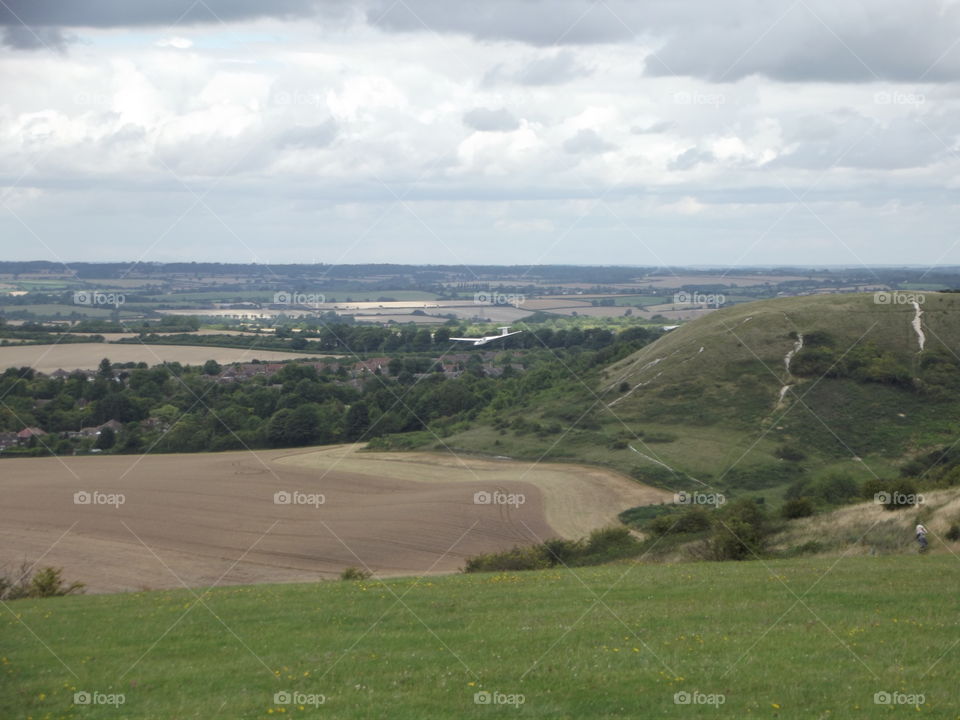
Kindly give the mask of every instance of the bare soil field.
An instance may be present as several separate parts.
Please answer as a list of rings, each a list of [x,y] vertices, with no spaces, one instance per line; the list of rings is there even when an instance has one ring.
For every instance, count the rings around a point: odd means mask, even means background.
[[[167,362],[179,362],[183,364],[200,365],[211,358],[222,364],[237,362],[249,362],[255,358],[266,361],[289,360],[300,357],[321,358],[329,355],[305,354],[266,350],[247,350],[231,348],[191,346],[127,344],[122,345],[98,343],[62,343],[39,345],[0,347],[0,368],[28,366],[41,373],[50,373],[58,369],[70,371],[76,369],[95,369],[105,356],[115,363],[134,362],[147,362],[150,366]]]
[[[668,494],[608,471],[580,466],[465,458],[426,453],[357,453],[353,447],[337,446],[317,449],[173,455],[9,459],[0,461],[0,563],[9,568],[25,560],[63,567],[67,578],[86,582],[91,593],[206,585],[306,581],[334,578],[347,566],[368,567],[379,575],[415,575],[458,571],[469,556],[559,536],[574,537],[611,522],[619,511],[634,505],[664,501]],[[515,504],[475,503],[475,492],[523,494],[524,502]],[[77,492],[124,495],[122,504],[75,503]],[[303,502],[275,503],[277,493],[287,493]]]
[[[568,308],[591,307],[590,301],[579,300],[573,299],[568,296],[556,296],[558,297],[540,298],[529,300],[523,304],[523,308],[531,310],[550,310],[558,308]]]
[[[223,330],[206,328],[201,328],[188,334],[192,336],[217,335],[228,335],[257,336],[259,333],[239,330]],[[124,339],[137,337],[141,334],[138,332],[103,332],[99,333],[89,333],[100,335],[108,342]],[[153,333],[159,336],[166,336],[178,334],[183,334],[175,331],[161,331]]]
[[[423,325],[440,325],[446,322],[446,318],[431,316],[427,315],[423,316],[402,314],[359,314],[353,315],[357,322],[362,323],[373,323],[382,324],[391,322],[404,323],[413,323]]]

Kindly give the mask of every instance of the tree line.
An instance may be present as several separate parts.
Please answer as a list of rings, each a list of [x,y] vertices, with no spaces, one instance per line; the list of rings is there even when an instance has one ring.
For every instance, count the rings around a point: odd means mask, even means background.
[[[519,406],[569,380],[571,372],[582,373],[622,358],[657,337],[657,333],[637,327],[608,336],[606,345],[595,349],[585,345],[514,352],[504,349],[494,362],[484,362],[480,353],[473,353],[452,372],[444,372],[444,356],[394,356],[383,368],[357,377],[353,364],[331,363],[318,366],[290,361],[275,373],[227,381],[220,376],[221,366],[211,361],[202,366],[128,364],[114,367],[106,358],[93,376],[78,372],[66,377],[49,377],[26,369],[9,369],[0,376],[0,431],[17,431],[25,427],[41,427],[49,435],[29,441],[32,447],[6,451],[2,454],[66,454],[94,449],[119,453],[208,451],[349,442],[428,429],[441,434],[499,408]],[[104,432],[96,438],[75,436],[80,429],[102,425],[112,419],[124,425],[118,433]],[[596,334],[583,331],[578,337],[595,342]]]

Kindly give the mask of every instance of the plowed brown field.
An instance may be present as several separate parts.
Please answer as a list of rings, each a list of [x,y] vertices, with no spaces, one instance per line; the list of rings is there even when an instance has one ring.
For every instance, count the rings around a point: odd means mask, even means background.
[[[335,577],[347,566],[366,567],[381,576],[457,571],[469,556],[558,536],[576,537],[614,521],[617,512],[635,505],[662,501],[668,494],[607,471],[579,466],[468,458],[429,453],[361,453],[349,446],[316,449],[172,455],[8,459],[0,462],[0,563],[10,568],[22,560],[64,567],[66,578],[86,582],[90,592],[265,582],[307,581]],[[476,504],[475,492],[523,494],[523,504]],[[124,495],[122,504],[76,504],[74,495],[79,492]],[[277,492],[301,493],[303,501],[324,499],[318,504],[275,503]]]

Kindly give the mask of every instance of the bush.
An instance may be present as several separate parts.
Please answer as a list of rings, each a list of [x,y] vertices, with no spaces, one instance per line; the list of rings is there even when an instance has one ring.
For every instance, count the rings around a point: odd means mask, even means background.
[[[583,542],[560,539],[554,539],[544,542],[542,546],[551,564],[556,564],[569,565],[583,549]]]
[[[804,334],[803,343],[805,348],[822,347],[833,347],[835,344],[835,340],[827,331],[816,330]]]
[[[789,500],[785,502],[781,509],[781,516],[786,519],[796,519],[810,516],[814,514],[814,505],[806,496]]]
[[[861,488],[861,498],[868,500],[873,500],[878,493],[885,491],[891,481],[878,478],[869,478],[862,483]]]
[[[568,567],[598,564],[612,560],[637,554],[642,546],[631,534],[627,527],[611,527],[593,531],[587,538],[574,541],[561,539],[549,540],[539,545],[524,548],[515,547],[508,551],[476,556],[468,559],[463,572],[519,571],[543,569],[560,566]]]
[[[365,580],[372,576],[370,571],[351,566],[343,570],[339,578],[344,581],[360,581]]]
[[[765,513],[762,507],[751,499],[742,499],[733,502],[722,509],[718,520],[714,525],[714,531],[708,543],[709,556],[717,560],[745,560],[760,554],[768,531]]]
[[[618,515],[618,519],[624,524],[630,527],[635,527],[642,528],[646,525],[654,518],[660,515],[672,513],[675,507],[673,504],[662,504],[658,505],[644,505],[631,508],[622,512]]]
[[[591,533],[579,554],[571,558],[576,564],[595,564],[620,557],[627,556],[640,545],[627,528],[622,526],[615,526],[596,530]]]
[[[890,511],[912,507],[916,504],[917,494],[916,484],[911,480],[906,478],[901,478],[893,480],[880,480],[874,479],[866,481],[862,487],[862,494],[867,499],[882,503],[885,509]]]
[[[775,452],[775,456],[781,459],[795,462],[800,461],[806,458],[806,454],[797,446],[789,444],[784,444],[777,448]]]
[[[846,473],[834,472],[823,477],[812,479],[806,479],[795,482],[787,489],[785,496],[788,500],[806,498],[812,502],[833,505],[847,503],[861,495],[863,491],[854,478]]]
[[[12,600],[24,598],[42,598],[63,596],[82,593],[85,587],[84,583],[78,582],[67,584],[62,577],[63,569],[48,566],[36,571],[32,571],[32,565],[24,561],[16,572],[0,574],[0,600]]]
[[[498,553],[491,553],[472,557],[467,560],[464,571],[468,573],[475,572],[512,571],[545,569],[551,566],[550,560],[542,546],[537,546],[526,548],[515,547],[510,550]]]
[[[708,544],[709,555],[712,559],[721,561],[749,559],[753,554],[759,551],[759,543],[754,528],[748,523],[738,520],[729,520],[716,528]]]
[[[670,534],[678,534],[703,532],[710,529],[711,525],[710,511],[702,507],[693,506],[686,509],[681,512],[661,515],[648,522],[647,529],[653,534],[660,537]]]
[[[956,523],[952,523],[950,527],[945,534],[945,539],[952,541],[956,541],[960,540],[960,526]]]
[[[837,358],[835,352],[827,347],[822,346],[808,347],[805,339],[805,347],[791,359],[790,372],[794,375],[802,377],[810,376],[819,377],[823,376],[834,377],[838,375]]]

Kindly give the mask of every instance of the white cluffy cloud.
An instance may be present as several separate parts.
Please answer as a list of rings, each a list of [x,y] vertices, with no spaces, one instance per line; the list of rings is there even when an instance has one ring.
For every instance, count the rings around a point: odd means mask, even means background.
[[[566,262],[651,264],[960,262],[953,238],[960,133],[954,120],[960,105],[954,82],[960,74],[960,9],[953,3],[854,5],[814,0],[778,9],[741,0],[720,5],[700,0],[595,3],[579,0],[491,0],[470,17],[437,0],[346,2],[206,0],[179,18],[165,1],[79,3],[9,0],[0,9],[0,227],[8,258],[280,261],[481,263]]]

